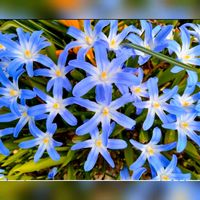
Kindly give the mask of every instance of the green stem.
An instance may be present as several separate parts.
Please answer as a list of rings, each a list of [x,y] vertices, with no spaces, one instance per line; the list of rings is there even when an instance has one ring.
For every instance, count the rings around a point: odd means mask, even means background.
[[[194,72],[198,72],[200,71],[196,68],[178,61],[177,60],[170,57],[162,54],[160,53],[158,53],[143,47],[135,44],[131,44],[125,43],[127,44],[123,44],[123,46],[128,47],[141,51],[145,53],[156,57],[160,59],[168,62],[174,65],[180,66],[181,67],[187,70],[196,71]]]

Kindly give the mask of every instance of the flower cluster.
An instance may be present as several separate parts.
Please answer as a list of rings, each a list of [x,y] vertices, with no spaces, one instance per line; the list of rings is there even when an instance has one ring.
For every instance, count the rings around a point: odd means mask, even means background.
[[[91,24],[90,20],[85,20],[83,32],[72,26],[67,30],[67,34],[72,37],[72,41],[67,44],[56,62],[43,52],[52,44],[42,35],[43,31],[35,31],[31,33],[25,32],[20,28],[16,29],[17,34],[0,34],[0,107],[3,111],[0,115],[0,122],[13,124],[9,127],[0,130],[1,137],[13,134],[14,137],[19,137],[19,134],[24,135],[22,130],[28,125],[28,129],[32,136],[29,140],[20,142],[19,147],[23,149],[39,146],[34,156],[34,162],[38,162],[46,150],[51,159],[56,161],[61,158],[56,148],[63,145],[63,141],[58,141],[55,136],[60,124],[76,128],[75,132],[77,136],[87,135],[86,139],[70,146],[72,151],[91,148],[84,166],[84,170],[89,171],[94,168],[100,154],[113,169],[115,164],[110,150],[119,150],[126,149],[128,145],[132,145],[135,151],[141,151],[140,156],[127,168],[125,163],[123,170],[119,173],[122,180],[138,180],[150,169],[152,180],[187,180],[191,178],[191,174],[184,174],[177,166],[178,159],[176,154],[184,151],[187,145],[187,140],[191,140],[200,148],[200,123],[198,119],[200,112],[200,99],[198,75],[195,71],[185,69],[180,66],[172,66],[168,74],[186,71],[183,77],[183,83],[181,87],[174,81],[163,85],[160,81],[159,76],[151,76],[145,72],[145,64],[151,59],[151,55],[142,52],[124,44],[135,44],[156,52],[164,52],[183,63],[200,66],[200,50],[199,37],[194,24],[184,24],[179,29],[181,45],[174,39],[174,29],[172,25],[158,25],[154,27],[149,21],[141,20],[141,30],[132,25],[120,28],[117,20],[100,20]],[[132,134],[141,129],[147,131],[149,136],[153,132],[151,139],[141,143]],[[169,130],[177,134],[177,139],[163,144],[162,136]],[[77,70],[85,76],[78,82],[70,78],[70,73]],[[9,156],[9,150],[0,139],[0,153]],[[72,59],[68,54],[74,47],[78,47],[77,57]],[[114,134],[117,127],[122,127],[126,131],[118,137]],[[85,117],[80,117],[73,111],[74,106],[83,111]],[[42,88],[32,83],[39,78],[44,81]],[[95,55],[92,63],[86,56],[90,50]],[[56,167],[47,178],[53,179],[57,172]],[[124,136],[127,131],[131,135],[128,141]],[[134,66],[129,67],[130,60],[136,61]],[[192,47],[193,37],[198,44]],[[42,122],[46,126],[38,126]],[[129,169],[133,171],[130,176]],[[140,117],[141,123],[137,122]],[[168,151],[172,153],[166,155]]]

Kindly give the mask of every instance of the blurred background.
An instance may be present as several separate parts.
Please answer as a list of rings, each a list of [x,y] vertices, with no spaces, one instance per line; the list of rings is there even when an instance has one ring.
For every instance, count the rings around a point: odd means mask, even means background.
[[[5,200],[30,200],[34,199],[41,200],[45,199],[52,200],[59,200],[63,199],[68,200],[81,198],[81,200],[143,200],[199,200],[200,193],[199,186],[198,182],[157,182],[103,182],[105,183],[97,182],[89,182],[85,181],[83,182],[16,182],[0,182],[0,199]]]
[[[4,1],[0,0],[0,18],[51,18],[55,18],[59,19],[64,18],[71,18],[75,19],[82,18],[118,18],[116,19],[133,18],[137,19],[140,18],[152,18],[169,19],[198,18],[200,17],[199,8],[199,0],[72,0],[42,0],[38,1],[30,0],[8,0]]]

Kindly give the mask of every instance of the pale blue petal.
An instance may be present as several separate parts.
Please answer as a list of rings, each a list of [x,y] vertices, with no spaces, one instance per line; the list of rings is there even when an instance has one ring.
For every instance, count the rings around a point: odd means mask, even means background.
[[[112,149],[125,149],[127,147],[127,143],[124,141],[120,139],[108,139],[108,141],[107,148]]]
[[[152,137],[150,141],[150,143],[155,144],[156,144],[160,141],[161,137],[161,130],[157,127],[155,127],[153,131],[153,133]]]
[[[136,123],[135,120],[132,119],[123,114],[116,111],[111,110],[110,113],[112,119],[122,126],[129,129],[133,128]]]
[[[155,113],[153,109],[149,109],[145,120],[143,124],[143,128],[144,130],[148,130],[150,127],[151,129],[151,127],[153,124],[155,117]]]
[[[113,169],[115,165],[114,162],[111,157],[109,151],[108,153],[107,149],[103,148],[100,148],[100,153],[109,164]]]
[[[146,157],[145,153],[142,153],[138,158],[132,165],[131,163],[130,169],[134,171],[135,170],[139,168],[144,165],[145,161],[146,161]]]
[[[77,83],[73,89],[72,93],[74,94],[72,95],[79,97],[84,95],[85,94],[94,87],[97,83],[97,81],[91,76],[88,77],[82,80],[78,83]]]
[[[41,157],[43,154],[46,148],[47,147],[43,144],[39,145],[38,149],[35,155],[34,156],[34,162],[38,162]]]
[[[89,139],[91,140],[82,141],[84,142],[79,142],[71,147],[71,150],[77,150],[85,148],[89,148],[93,146],[93,140]]]
[[[71,112],[70,112],[66,109],[64,110],[60,113],[61,117],[70,125],[73,126],[77,125],[77,120]]]
[[[97,160],[99,152],[97,149],[98,148],[95,148],[91,149],[90,153],[89,153],[86,161],[84,165],[84,170],[86,171],[90,171],[94,166]]]
[[[76,129],[76,134],[79,135],[83,135],[89,133],[99,124],[100,120],[100,114],[98,113],[96,113],[92,118]]]

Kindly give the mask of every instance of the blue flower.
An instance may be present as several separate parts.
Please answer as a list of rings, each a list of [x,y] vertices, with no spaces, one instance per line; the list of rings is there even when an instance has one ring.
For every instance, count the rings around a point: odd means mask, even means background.
[[[158,96],[159,94],[157,83],[158,79],[156,78],[150,78],[147,82],[147,86],[149,95],[149,99],[148,101],[138,102],[134,103],[135,107],[143,109],[144,108],[148,109],[147,117],[146,118],[143,124],[143,128],[144,130],[148,130],[153,124],[155,116],[156,113],[157,115],[163,123],[165,123],[169,122],[170,119],[167,116],[164,111],[166,111],[172,114],[183,113],[182,108],[167,103],[167,101],[177,93],[178,89],[178,87],[176,86],[172,89],[167,92],[166,92],[160,96]]]
[[[70,82],[66,76],[67,73],[73,69],[72,67],[68,66],[66,66],[66,62],[68,54],[68,53],[65,49],[60,55],[58,59],[58,63],[56,64],[54,64],[52,60],[52,62],[49,62],[49,68],[38,69],[34,71],[34,76],[42,76],[52,78],[48,81],[47,86],[46,88],[48,93],[53,86],[53,90],[58,91],[59,89],[61,94],[64,87],[67,91],[70,91],[72,88],[72,86]]]
[[[127,39],[134,44],[145,47],[145,48],[150,49],[156,52],[160,52],[161,51],[168,46],[168,41],[166,38],[170,33],[171,32],[173,27],[170,25],[165,26],[161,27],[159,26],[154,28],[153,30],[152,25],[152,24],[147,22],[146,20],[140,20],[141,24],[142,30],[139,36],[133,33],[128,36]],[[139,55],[139,59],[138,61],[139,65],[143,65],[145,63],[149,60],[151,56],[140,51],[136,50],[135,51],[136,55]],[[142,34],[144,34],[144,40],[141,39]]]
[[[18,85],[18,79],[20,75],[22,72],[19,71],[13,78],[13,82],[12,82],[6,77],[1,68],[0,69],[0,81],[3,87],[0,87],[0,103],[1,103],[0,107],[5,106],[10,108],[12,112],[13,113],[20,114],[19,110],[18,109],[17,101],[19,98],[22,102],[27,99],[31,99],[35,97],[35,93],[33,91],[26,89],[20,89]]]
[[[183,27],[180,28],[181,34],[182,47],[174,40],[169,42],[168,49],[175,53],[177,57],[177,60],[184,63],[184,64],[188,64],[200,66],[200,58],[197,57],[200,55],[200,45],[190,48],[190,43],[191,41],[189,32]],[[186,70],[189,76],[188,79],[188,86],[191,86],[196,84],[198,80],[198,76],[196,72],[190,70]],[[178,66],[174,66],[171,71],[173,73],[177,73],[185,69],[182,69],[184,68]]]
[[[159,162],[159,161],[165,166],[169,163],[168,159],[160,153],[160,152],[172,150],[176,146],[176,142],[171,143],[167,144],[162,144],[158,145],[158,144],[161,139],[161,133],[160,129],[156,127],[157,128],[154,128],[152,137],[148,144],[144,144],[140,143],[132,139],[130,141],[131,143],[134,147],[142,152],[140,156],[138,158],[130,167],[131,170],[134,170],[139,168],[143,166],[146,161],[147,160],[149,161],[150,167],[155,165],[155,162]]]
[[[0,43],[0,57],[1,59],[5,57],[6,55],[6,58],[8,54],[6,53],[8,53],[7,50],[6,46],[4,46],[4,45]],[[2,34],[0,31],[0,37],[1,39],[5,39],[5,40],[14,38],[16,35],[14,34]]]
[[[102,20],[98,21],[96,25],[94,26],[94,30],[92,30],[90,22],[90,20],[84,20],[84,32],[72,26],[68,29],[67,34],[71,36],[77,40],[69,43],[66,47],[66,49],[70,49],[76,47],[81,47],[77,55],[78,59],[84,59],[86,54],[93,46],[95,42],[99,40],[99,34],[102,30],[103,28],[109,24],[109,21],[107,20]]]
[[[194,91],[196,87],[196,85],[189,86],[187,85],[185,89],[185,90],[182,95],[178,94],[175,94],[170,102],[170,104],[181,107],[183,108],[185,112],[194,112],[192,113],[196,112],[195,109],[195,104],[198,100],[200,96],[200,94],[199,93],[193,94]]]
[[[192,28],[193,30],[188,29],[188,32],[195,37],[196,38],[194,38],[196,42],[200,43],[200,24],[186,23],[181,26],[187,28]]]
[[[147,89],[147,83],[145,82],[143,82],[144,73],[142,69],[143,68],[137,68],[139,69],[126,67],[122,69],[124,70],[122,71],[129,73],[129,74],[132,73],[135,75],[136,75],[136,80],[133,85],[129,86],[129,87],[122,84],[117,84],[118,89],[120,90],[121,94],[131,93],[133,101],[133,106],[135,102],[142,102],[142,98],[149,98],[149,95]],[[137,108],[136,106],[136,114],[139,115],[142,111],[144,109]]]
[[[132,175],[130,177],[129,171],[127,167],[124,167],[120,172],[120,179],[123,180],[139,180],[142,175],[146,170],[145,168],[139,168],[133,171]]]
[[[74,103],[74,99],[75,98],[71,97],[64,99],[62,97],[62,93],[60,93],[60,90],[54,92],[53,94],[54,96],[52,97],[46,94],[40,90],[36,88],[34,88],[34,90],[38,97],[39,97],[47,104],[39,104],[32,107],[28,109],[28,115],[32,116],[36,116],[46,114],[44,113],[49,113],[47,119],[47,126],[49,126],[53,121],[55,117],[59,114],[69,125],[74,126],[77,124],[77,120],[73,115],[73,114],[66,109],[66,106],[70,105]]]
[[[132,74],[127,73],[122,71],[122,66],[126,60],[130,57],[130,54],[125,54],[125,53],[118,57],[112,60],[111,62],[108,60],[106,47],[100,43],[97,43],[94,48],[97,67],[94,66],[89,63],[82,60],[73,60],[69,62],[69,65],[78,68],[83,69],[88,75],[85,79],[81,80],[78,84],[76,84],[73,90],[73,95],[79,97],[84,95],[85,94],[94,87],[97,86],[97,87],[102,86],[105,88],[105,94],[107,89],[107,88],[112,87],[112,83],[119,84],[123,84],[129,86],[135,82],[136,81],[137,81],[136,77]]]
[[[76,133],[76,134],[81,135],[90,132],[101,122],[103,129],[106,130],[110,125],[110,121],[112,120],[116,122],[122,126],[129,129],[133,128],[136,122],[134,120],[119,112],[116,110],[123,106],[127,103],[132,101],[131,96],[130,94],[126,94],[119,98],[113,101],[112,100],[112,91],[108,91],[107,96],[106,98],[102,98],[104,95],[103,90],[99,90],[96,95],[96,99],[97,103],[86,99],[78,98],[78,97],[74,99],[74,103],[86,108],[90,111],[94,112],[95,113],[93,117],[89,120],[79,127],[77,128]]]
[[[98,158],[98,156],[100,153],[109,164],[113,169],[115,165],[114,162],[111,157],[109,151],[108,153],[108,149],[112,149],[114,150],[119,149],[123,149],[127,147],[127,146],[126,142],[120,139],[108,139],[108,140],[103,136],[107,135],[110,136],[113,131],[115,125],[116,124],[112,123],[109,129],[107,133],[106,134],[104,129],[102,130],[102,134],[100,134],[98,128],[96,127],[91,131],[90,132],[91,139],[81,142],[79,142],[71,147],[72,150],[77,150],[85,148],[91,148],[91,150],[84,165],[84,170],[86,171],[90,171],[94,166]]]
[[[28,115],[28,111],[29,107],[25,104],[18,104],[18,110],[20,114],[12,113],[13,112],[0,115],[0,122],[10,122],[18,119],[18,121],[14,129],[13,134],[14,137],[18,137],[18,135],[25,125],[28,123],[29,128],[30,130],[36,120],[41,120],[47,118],[47,115],[44,114],[40,115],[35,116],[37,117],[30,116]]]
[[[173,130],[177,130],[178,132],[178,133],[177,152],[181,152],[186,148],[187,142],[187,136],[192,140],[199,146],[200,146],[200,138],[196,132],[194,131],[200,131],[200,122],[196,121],[195,120],[195,119],[197,115],[193,113],[189,113],[185,114],[184,112],[184,114],[175,116],[177,117],[175,122],[165,123],[162,126],[167,129]]]
[[[9,149],[6,147],[5,146],[2,141],[1,138],[0,141],[0,153],[4,155],[4,156],[8,156],[10,153]],[[0,130],[0,138],[2,137],[8,135],[12,134],[14,129],[12,128],[6,128],[2,130]]]
[[[53,167],[49,172],[47,178],[47,179],[52,180],[54,180],[54,178],[57,173],[57,167]]]
[[[155,165],[157,176],[152,179],[152,180],[163,181],[178,181],[176,180],[181,181],[190,180],[191,178],[191,174],[187,173],[189,174],[185,174],[178,172],[176,172],[177,158],[174,154],[172,157],[172,159],[169,164],[165,168],[161,165]]]
[[[50,156],[52,160],[56,160],[55,161],[60,159],[60,156],[55,149],[55,147],[61,146],[63,144],[60,142],[58,142],[53,139],[53,136],[56,131],[57,127],[57,125],[56,124],[52,124],[47,126],[47,132],[43,132],[35,126],[32,127],[34,128],[30,130],[32,133],[32,135],[35,135],[35,139],[34,139],[27,141],[21,142],[19,145],[20,148],[25,149],[31,148],[35,146],[39,146],[37,151],[35,155],[34,156],[34,162],[38,162],[46,149],[49,156]]]
[[[124,49],[121,44],[126,38],[129,33],[134,32],[139,33],[139,30],[137,29],[132,25],[129,26],[125,28],[118,34],[117,35],[118,29],[118,20],[111,20],[110,23],[110,30],[108,38],[102,31],[99,35],[100,35],[99,38],[107,42],[108,46],[108,49],[111,51],[113,51],[118,55],[123,52]]]
[[[42,31],[34,31],[32,34],[23,32],[22,28],[17,28],[18,41],[14,41],[10,39],[0,38],[0,43],[6,47],[7,51],[7,52],[6,56],[13,59],[11,63],[9,64],[8,69],[9,73],[14,74],[20,68],[21,68],[25,65],[28,75],[32,77],[33,75],[33,62],[37,62],[48,66],[49,61],[48,57],[44,55],[39,53],[42,49],[48,46],[50,46],[50,43],[43,37],[41,37]]]

